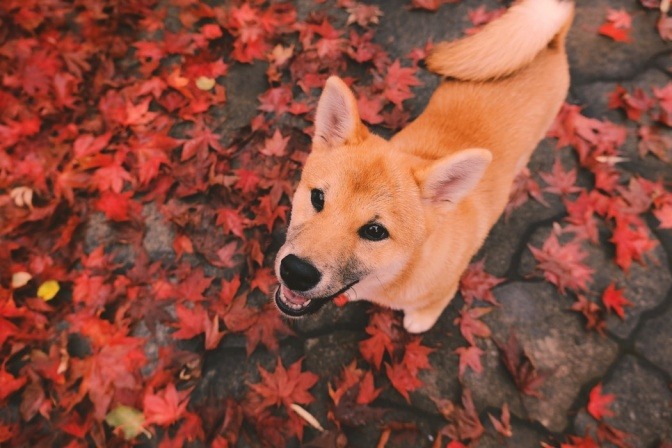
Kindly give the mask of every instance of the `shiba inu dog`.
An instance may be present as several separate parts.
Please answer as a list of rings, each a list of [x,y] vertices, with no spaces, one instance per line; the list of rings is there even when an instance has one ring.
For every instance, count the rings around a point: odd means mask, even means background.
[[[444,77],[421,116],[388,141],[371,133],[360,120],[355,97],[341,79],[330,76],[318,103],[312,147],[295,194],[286,243],[279,250],[274,269],[281,283],[274,296],[277,307],[286,315],[298,317],[315,311],[332,298],[345,292],[351,300],[363,299],[404,312],[403,324],[407,331],[415,333],[430,329],[458,290],[459,278],[505,208],[513,181],[553,121],[568,91],[569,73],[564,41],[573,17],[574,5],[570,0],[521,0],[475,35],[436,45],[426,60],[428,69]]]

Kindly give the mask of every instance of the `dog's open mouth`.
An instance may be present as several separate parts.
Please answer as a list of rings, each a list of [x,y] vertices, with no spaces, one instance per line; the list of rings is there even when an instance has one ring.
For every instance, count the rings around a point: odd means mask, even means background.
[[[356,281],[346,286],[342,289],[331,295],[323,298],[316,298],[310,299],[293,291],[281,284],[277,289],[275,295],[275,301],[278,308],[285,314],[291,317],[298,317],[314,313],[320,309],[332,299],[345,292],[357,283]]]

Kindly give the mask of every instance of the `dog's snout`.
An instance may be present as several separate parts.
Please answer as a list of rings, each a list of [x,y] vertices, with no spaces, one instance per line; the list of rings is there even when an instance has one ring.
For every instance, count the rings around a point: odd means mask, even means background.
[[[321,278],[321,274],[318,269],[309,263],[292,254],[283,258],[280,265],[280,275],[283,281],[291,290],[300,291],[306,291],[317,285]]]

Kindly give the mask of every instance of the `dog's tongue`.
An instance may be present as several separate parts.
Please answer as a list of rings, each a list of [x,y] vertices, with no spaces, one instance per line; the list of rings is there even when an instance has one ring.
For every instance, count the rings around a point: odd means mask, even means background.
[[[282,293],[285,299],[295,305],[303,305],[310,300],[300,295],[295,293],[291,290],[283,285],[282,288]]]

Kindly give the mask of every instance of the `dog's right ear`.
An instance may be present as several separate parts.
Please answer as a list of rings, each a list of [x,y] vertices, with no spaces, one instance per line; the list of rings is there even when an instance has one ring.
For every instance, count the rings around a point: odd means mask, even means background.
[[[365,139],[369,131],[360,119],[356,100],[350,88],[339,78],[331,75],[327,80],[317,106],[315,121],[315,134],[312,145],[316,148],[334,148],[348,144],[351,145],[359,143]]]
[[[435,203],[445,204],[451,207],[463,199],[478,183],[481,179],[492,159],[492,153],[488,150],[480,148],[473,148],[463,150],[438,160],[416,173],[416,177],[420,183],[423,198]]]

